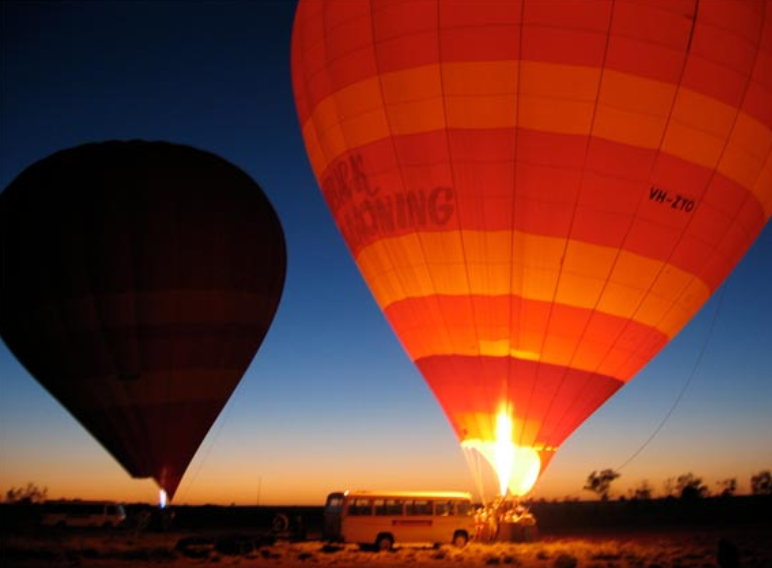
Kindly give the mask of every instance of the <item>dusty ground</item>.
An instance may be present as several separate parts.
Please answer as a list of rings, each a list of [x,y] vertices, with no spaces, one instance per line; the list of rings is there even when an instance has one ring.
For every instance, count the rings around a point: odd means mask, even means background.
[[[507,565],[519,568],[713,568],[772,568],[772,528],[720,529],[627,532],[589,531],[583,534],[545,535],[532,543],[472,543],[462,550],[452,547],[407,547],[380,553],[360,550],[357,546],[327,546],[320,541],[291,542],[283,540],[270,543],[245,534],[180,533],[146,534],[63,531],[33,536],[4,535],[0,563],[4,567],[40,568],[44,567],[129,568],[144,566],[187,568],[210,566],[267,567],[275,568],[298,567],[343,568],[369,566],[380,567],[410,566],[417,568],[458,568]]]

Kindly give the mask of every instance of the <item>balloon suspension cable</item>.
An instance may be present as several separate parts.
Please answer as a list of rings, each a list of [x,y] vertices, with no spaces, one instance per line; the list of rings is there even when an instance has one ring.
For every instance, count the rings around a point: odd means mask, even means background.
[[[711,323],[700,351],[691,371],[672,405],[666,413],[659,424],[652,433],[635,452],[628,457],[622,464],[617,467],[615,471],[620,471],[635,459],[654,439],[663,428],[675,411],[696,374],[707,351],[723,302],[726,290],[726,283],[718,295],[718,299],[717,306],[712,318]]]
[[[483,476],[483,459],[480,453],[475,450],[466,448],[462,446],[462,451],[467,462],[469,468],[472,473],[474,483],[482,501],[483,506],[487,506]]]
[[[218,418],[217,425],[212,433],[212,439],[210,443],[206,444],[203,443],[199,450],[202,454],[201,458],[191,473],[187,476],[188,480],[185,484],[189,487],[193,485],[204,464],[207,460],[229,416],[228,408],[231,406],[226,404]],[[181,501],[180,497],[185,493],[185,487],[179,492],[176,500],[177,504]]]

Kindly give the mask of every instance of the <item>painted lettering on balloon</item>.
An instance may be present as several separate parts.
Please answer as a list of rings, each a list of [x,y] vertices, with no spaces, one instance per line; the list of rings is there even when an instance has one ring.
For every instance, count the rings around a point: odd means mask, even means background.
[[[688,213],[692,212],[696,204],[694,200],[674,192],[670,192],[657,186],[651,185],[649,191],[649,200],[664,205],[668,205],[673,209]]]
[[[336,163],[330,170],[322,182],[322,189],[328,204],[349,246],[355,249],[379,238],[419,230],[440,228],[449,222],[455,211],[455,200],[453,187],[440,186],[389,191],[373,182],[366,173],[365,162],[361,154],[353,154]]]
[[[405,233],[417,230],[443,227],[449,222],[455,211],[453,188],[441,186],[426,190],[412,190],[367,198],[349,205],[336,217],[340,228],[349,246],[355,249],[380,237]]]
[[[378,188],[371,186],[367,176],[364,171],[364,161],[362,155],[354,154],[336,164],[322,182],[322,190],[327,200],[328,205],[333,214],[337,214],[338,210],[357,195],[375,196],[378,192]]]

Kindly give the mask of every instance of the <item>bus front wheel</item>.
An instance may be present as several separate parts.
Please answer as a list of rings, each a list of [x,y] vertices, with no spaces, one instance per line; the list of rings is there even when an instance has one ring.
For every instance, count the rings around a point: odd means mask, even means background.
[[[377,551],[388,551],[392,549],[394,542],[394,538],[389,534],[383,533],[378,535],[375,542],[375,546]]]
[[[465,547],[469,539],[467,533],[459,531],[454,534],[453,541],[453,545],[459,548]]]

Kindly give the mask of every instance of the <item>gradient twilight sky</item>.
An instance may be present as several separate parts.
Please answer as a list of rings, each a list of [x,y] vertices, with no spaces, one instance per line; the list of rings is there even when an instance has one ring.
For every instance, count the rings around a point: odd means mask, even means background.
[[[373,301],[327,210],[307,160],[294,107],[290,78],[289,49],[295,2],[291,0],[209,2],[3,2],[0,186],[4,188],[28,165],[60,149],[106,139],[167,140],[214,152],[246,171],[264,188],[284,224],[289,257],[286,286],[276,319],[255,360],[194,458],[177,492],[176,503],[321,504],[329,491],[350,488],[474,490],[474,483],[450,425]],[[665,480],[692,471],[715,492],[717,480],[736,476],[740,492],[748,492],[750,475],[772,468],[772,227],[768,226],[725,284],[683,332],[627,386],[590,418],[563,446],[533,492],[535,498],[590,497],[580,489],[591,470],[621,466],[655,430],[689,380],[688,388],[674,413],[646,449],[621,470],[616,495],[646,479],[659,494]],[[102,498],[155,503],[157,488],[151,480],[135,480],[26,372],[0,342],[0,494],[31,481],[48,489],[49,498]]]

